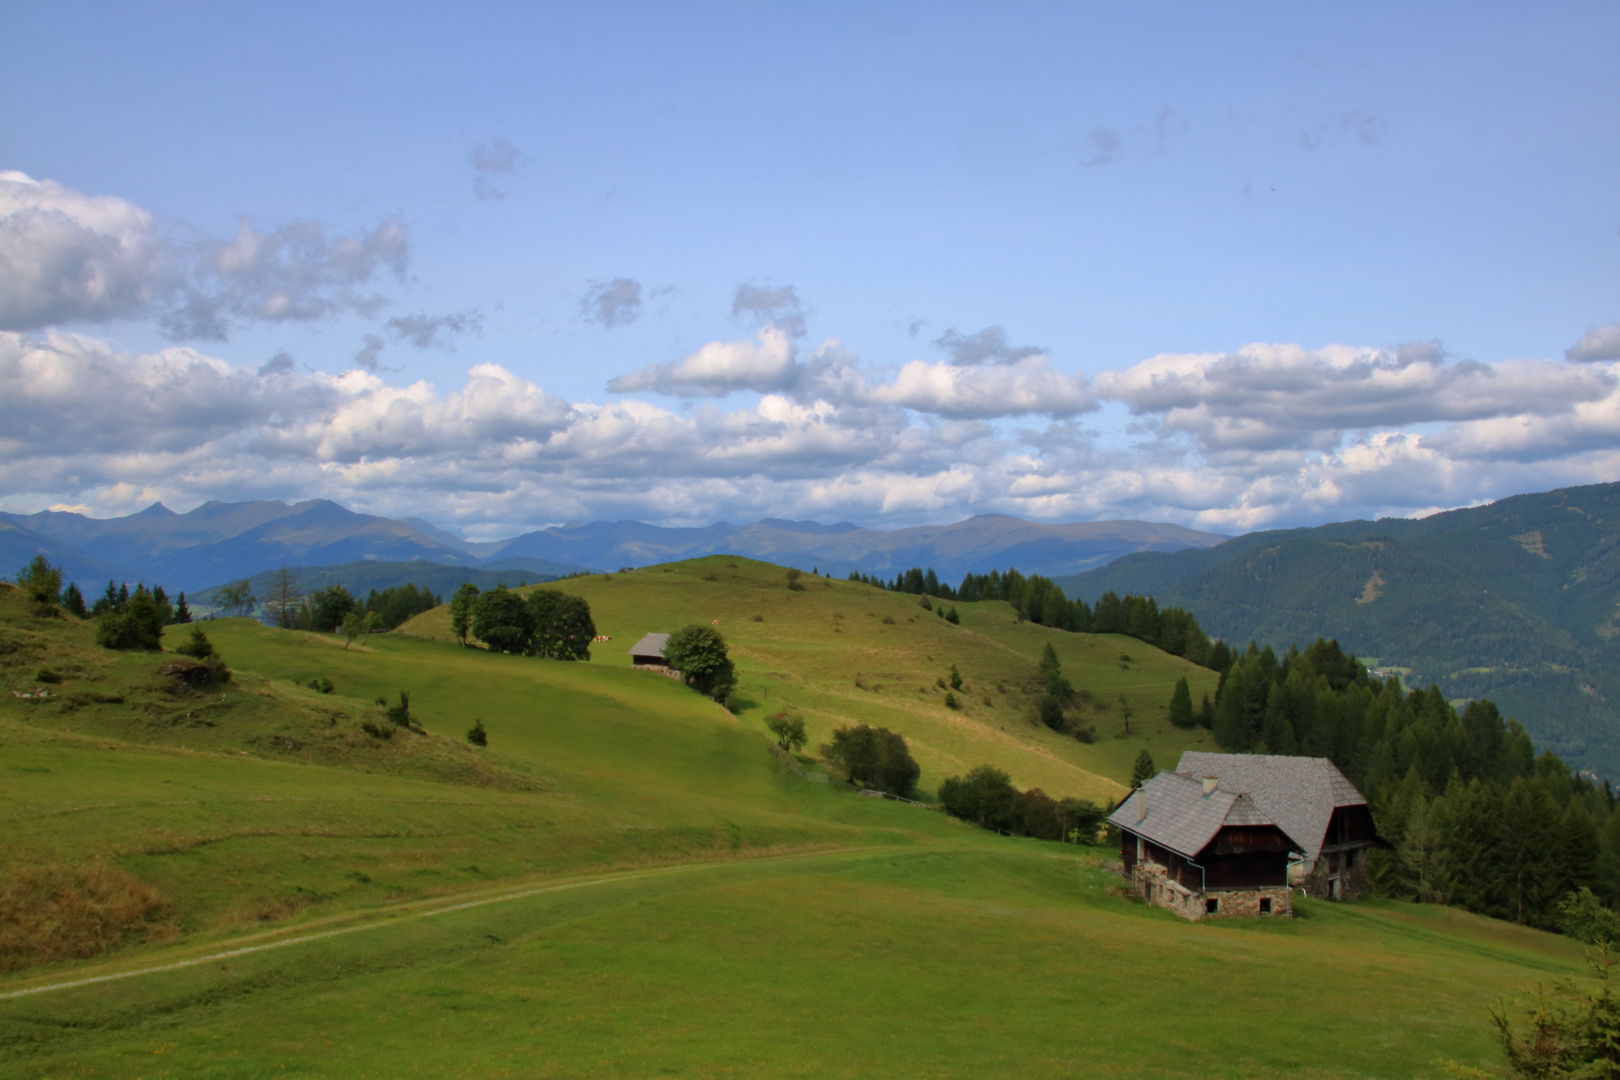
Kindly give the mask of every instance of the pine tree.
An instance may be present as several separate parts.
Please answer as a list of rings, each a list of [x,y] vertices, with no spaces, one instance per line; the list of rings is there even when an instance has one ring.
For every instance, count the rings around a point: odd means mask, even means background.
[[[186,603],[185,595],[182,590],[178,595],[175,607],[173,621],[177,624],[188,624],[192,622],[192,616]]]
[[[1140,752],[1133,767],[1131,785],[1133,789],[1139,787],[1148,780],[1156,776],[1158,771],[1156,767],[1151,753],[1147,748],[1143,748]]]
[[[1169,721],[1178,728],[1191,728],[1196,722],[1194,715],[1189,685],[1184,675],[1177,680],[1169,703]]]
[[[88,613],[83,595],[76,583],[70,583],[63,595],[62,605],[65,610],[81,619],[88,618]]]

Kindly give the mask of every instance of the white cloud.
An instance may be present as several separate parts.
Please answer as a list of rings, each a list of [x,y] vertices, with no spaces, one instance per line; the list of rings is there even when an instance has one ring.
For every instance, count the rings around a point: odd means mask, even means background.
[[[1612,323],[1602,326],[1594,326],[1573,346],[1566,350],[1565,355],[1567,360],[1580,362],[1611,361],[1620,360],[1620,323]]]
[[[742,389],[765,393],[786,389],[797,381],[801,369],[795,359],[795,350],[788,334],[774,326],[765,326],[759,332],[755,341],[712,342],[678,362],[651,365],[611,380],[608,388],[617,394],[649,390],[685,396],[722,396]]]
[[[1070,416],[1093,409],[1097,404],[1080,377],[1058,373],[1043,356],[1034,356],[1011,363],[989,367],[965,367],[943,363],[929,364],[913,360],[902,367],[893,382],[870,389],[867,399],[878,404],[897,405],[927,413],[958,418],[991,418],[1036,414],[1058,417]]]
[[[333,237],[317,222],[300,221],[263,232],[244,216],[234,238],[180,237],[156,228],[149,212],[114,196],[90,196],[49,180],[36,180],[20,172],[0,172],[0,329],[27,330],[74,322],[98,323],[127,318],[155,317],[171,338],[225,340],[234,324],[245,321],[312,321],[346,310],[374,314],[385,299],[361,289],[385,271],[403,276],[410,254],[405,224],[394,218],[352,235]]]
[[[1126,404],[1136,415],[1157,417],[1165,433],[1187,432],[1204,452],[1311,447],[1321,449],[1337,444],[1342,432],[1514,415],[1560,416],[1582,401],[1599,400],[1613,393],[1616,377],[1604,370],[1574,368],[1550,361],[1511,361],[1490,365],[1473,362],[1448,362],[1438,346],[1417,345],[1382,351],[1331,345],[1314,351],[1295,345],[1254,344],[1231,354],[1160,355],[1120,372],[1104,372],[1095,380],[1099,396]]]

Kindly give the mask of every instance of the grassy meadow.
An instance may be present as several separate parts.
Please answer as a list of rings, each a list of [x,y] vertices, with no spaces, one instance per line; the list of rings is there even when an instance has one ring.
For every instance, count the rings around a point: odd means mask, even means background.
[[[863,720],[904,732],[924,766],[923,787],[986,760],[1057,796],[1111,797],[1144,745],[1165,765],[1207,733],[1175,731],[1163,718],[1173,679],[1187,673],[1197,696],[1214,677],[1130,639],[1061,634],[1019,622],[1004,604],[956,604],[963,626],[951,626],[909,597],[807,576],[794,592],[778,568],[725,557],[561,583],[590,601],[605,642],[582,665],[503,656],[452,644],[443,608],[347,651],[339,639],[223,619],[204,627],[236,674],[230,686],[188,691],[160,672],[164,656],[96,649],[89,624],[29,616],[18,593],[0,587],[0,676],[11,690],[48,685],[47,699],[0,702],[0,1076],[13,1077],[985,1076],[1433,1076],[1439,1058],[1494,1063],[1485,1008],[1532,985],[1581,972],[1580,948],[1568,940],[1446,910],[1395,903],[1303,904],[1294,921],[1187,923],[1123,897],[1110,851],[996,837],[928,811],[798,779],[771,751],[762,719],[781,708],[801,712],[817,745],[837,724]],[[747,704],[736,717],[671,680],[631,670],[625,651],[642,633],[716,619],[732,646]],[[1056,647],[1097,737],[1088,745],[1031,723],[1027,686],[1046,642]],[[401,688],[423,733],[366,734]],[[955,663],[965,678],[965,709],[948,710],[935,683]],[[28,953],[29,933],[80,947]],[[461,736],[481,718],[490,746],[473,749]],[[35,682],[41,665],[60,673],[59,685]],[[1126,737],[1119,694],[1135,713]]]

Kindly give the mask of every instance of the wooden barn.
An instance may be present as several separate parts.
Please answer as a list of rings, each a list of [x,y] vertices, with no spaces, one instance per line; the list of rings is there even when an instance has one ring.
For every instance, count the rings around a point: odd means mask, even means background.
[[[1175,770],[1183,775],[1216,777],[1221,789],[1248,795],[1259,810],[1272,818],[1296,843],[1290,883],[1304,889],[1307,896],[1346,901],[1368,895],[1367,854],[1370,848],[1391,846],[1377,833],[1367,800],[1329,759],[1270,755],[1246,755],[1188,751],[1183,754]]]
[[[1210,916],[1291,914],[1291,893],[1288,882],[1290,854],[1295,845],[1289,835],[1245,794],[1222,790],[1214,777],[1194,777],[1164,770],[1138,787],[1108,819],[1122,834],[1121,856],[1127,878],[1146,900],[1193,920]]]
[[[628,651],[634,667],[669,671],[668,664],[664,656],[664,650],[671,635],[666,633],[647,633],[634,645]]]

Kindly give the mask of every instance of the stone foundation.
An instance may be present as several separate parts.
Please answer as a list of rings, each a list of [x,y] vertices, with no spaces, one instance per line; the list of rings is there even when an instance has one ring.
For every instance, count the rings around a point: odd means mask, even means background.
[[[1358,848],[1346,852],[1325,854],[1320,857],[1301,874],[1293,876],[1292,880],[1304,889],[1307,898],[1348,901],[1366,897],[1370,892],[1367,870],[1367,848]],[[1337,878],[1337,890],[1333,887]]]
[[[1168,877],[1165,868],[1156,864],[1144,862],[1136,865],[1132,872],[1132,888],[1147,902],[1161,907],[1191,921],[1217,917],[1268,917],[1291,916],[1290,889],[1284,886],[1239,890],[1211,891],[1204,895],[1188,889]],[[1269,901],[1269,911],[1262,911],[1262,900]],[[1215,902],[1216,910],[1209,911],[1210,901]]]

